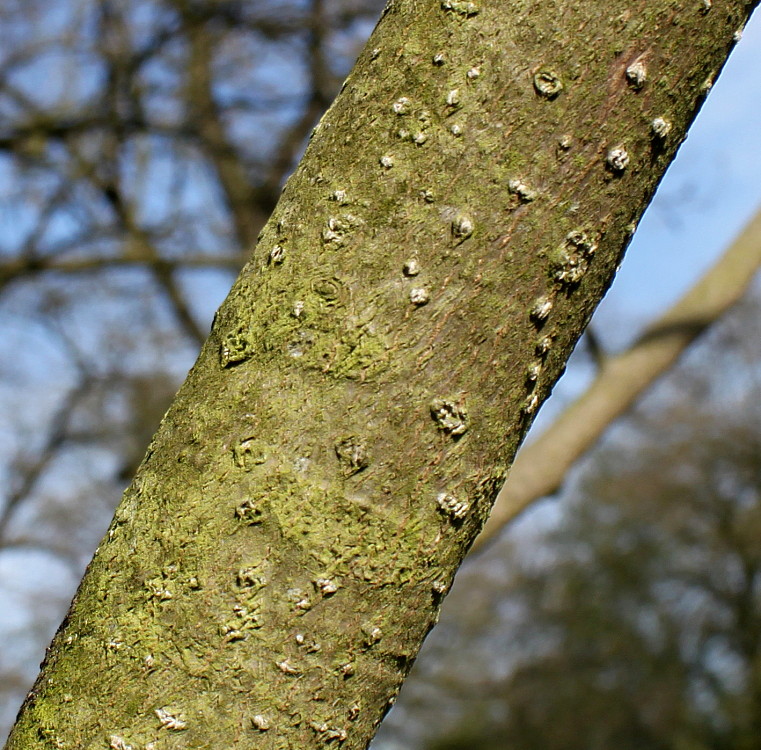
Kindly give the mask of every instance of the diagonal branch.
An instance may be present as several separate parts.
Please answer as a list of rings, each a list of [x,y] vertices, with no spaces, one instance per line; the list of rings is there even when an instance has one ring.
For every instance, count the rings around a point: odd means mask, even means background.
[[[479,549],[490,540],[510,521],[536,500],[558,491],[568,470],[588,450],[594,445],[611,423],[631,406],[637,398],[673,365],[688,346],[742,297],[761,265],[761,211],[759,211],[713,267],[670,309],[649,327],[629,349],[602,362],[598,375],[587,391],[564,411],[546,432],[520,450],[483,531],[474,544],[474,549]]]

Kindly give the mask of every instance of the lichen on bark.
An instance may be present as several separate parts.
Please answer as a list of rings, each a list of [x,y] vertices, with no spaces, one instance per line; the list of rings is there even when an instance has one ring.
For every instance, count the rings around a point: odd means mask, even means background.
[[[700,2],[652,1],[594,3],[397,1],[390,3],[334,106],[326,113],[248,263],[218,314],[209,339],[154,439],[90,567],[8,743],[8,748],[260,748],[365,747],[399,688],[462,558],[482,525],[518,444],[612,277],[636,222],[720,66],[754,3],[716,0],[708,13]],[[671,126],[666,134],[651,125],[659,118]],[[632,86],[632,64],[646,67]]]

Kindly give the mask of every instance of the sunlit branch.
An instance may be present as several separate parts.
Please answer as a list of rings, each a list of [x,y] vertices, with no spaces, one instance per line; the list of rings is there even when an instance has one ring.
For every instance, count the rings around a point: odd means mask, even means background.
[[[595,380],[585,393],[567,408],[543,434],[520,450],[485,528],[474,544],[474,549],[479,549],[500,531],[502,527],[535,501],[558,491],[568,470],[600,437],[611,423],[631,406],[641,394],[672,366],[689,345],[743,296],[761,264],[761,211],[755,216],[712,268],[668,311],[648,327],[629,349],[604,361]]]

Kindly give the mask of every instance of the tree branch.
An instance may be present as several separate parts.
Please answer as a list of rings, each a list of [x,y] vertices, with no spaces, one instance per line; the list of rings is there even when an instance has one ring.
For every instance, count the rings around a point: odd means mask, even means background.
[[[69,426],[72,415],[87,392],[90,385],[90,380],[84,376],[75,387],[70,390],[53,416],[47,439],[32,463],[25,467],[18,486],[10,492],[0,514],[0,545],[6,546],[4,538],[9,524],[17,507],[25,500],[67,439]]]
[[[325,30],[327,23],[325,18],[323,0],[313,0],[311,15],[309,24],[310,28],[308,51],[309,57],[308,65],[311,87],[311,96],[301,116],[282,137],[263,185],[259,190],[260,202],[273,208],[277,201],[282,183],[293,166],[293,162],[309,131],[329,105],[334,95],[331,78],[324,59]]]
[[[515,450],[542,399],[548,394],[618,264],[632,222],[639,218],[704,96],[705,71],[722,67],[736,30],[752,8],[743,0],[726,0],[720,13],[650,12],[648,1],[570,4],[564,13],[545,3],[514,4],[408,1],[389,3],[370,42],[291,179],[248,264],[218,313],[208,341],[161,425],[82,583],[9,740],[8,749],[94,745],[192,747],[272,747],[364,749],[408,672],[462,558],[480,529]],[[644,97],[626,81],[627,53],[616,56],[623,10],[637,15],[625,39],[632,50],[658,50],[653,73],[667,60],[671,79],[680,81],[676,104],[670,87],[653,84]],[[654,112],[671,117],[671,135],[655,149],[649,122]],[[514,179],[537,189],[537,200],[520,206],[508,186]],[[558,125],[573,127],[575,150],[568,159],[558,144]],[[564,46],[560,52],[534,28],[551,29]],[[564,205],[579,204],[571,226]],[[415,281],[403,273],[415,261]],[[526,371],[542,372],[530,385]]]
[[[612,422],[629,408],[637,398],[671,367],[689,345],[742,297],[761,264],[761,211],[759,211],[719,260],[679,301],[648,328],[627,351],[603,361],[597,377],[587,391],[565,410],[543,434],[520,450],[483,531],[474,544],[474,549],[479,549],[498,534],[501,529],[534,501],[558,491],[568,470],[600,437]]]

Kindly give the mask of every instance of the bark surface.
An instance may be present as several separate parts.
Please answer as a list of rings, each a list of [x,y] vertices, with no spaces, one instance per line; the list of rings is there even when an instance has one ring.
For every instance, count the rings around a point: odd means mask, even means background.
[[[304,157],[216,321],[201,355],[164,420],[77,593],[8,743],[9,750],[45,748],[364,748],[394,698],[466,550],[483,524],[521,438],[614,274],[634,226],[755,2],[650,0],[595,2],[402,0],[390,3],[338,99],[320,123]]]
[[[483,530],[474,543],[473,549],[480,549],[496,536],[503,527],[534,502],[559,490],[568,471],[578,459],[593,447],[609,426],[632,406],[640,396],[671,368],[693,341],[700,336],[742,298],[761,267],[761,210],[754,217],[713,267],[663,315],[650,325],[630,348],[623,352],[603,359],[596,377],[587,390],[560,414],[548,429],[535,440],[522,447],[511,467],[508,481],[500,492]]]

